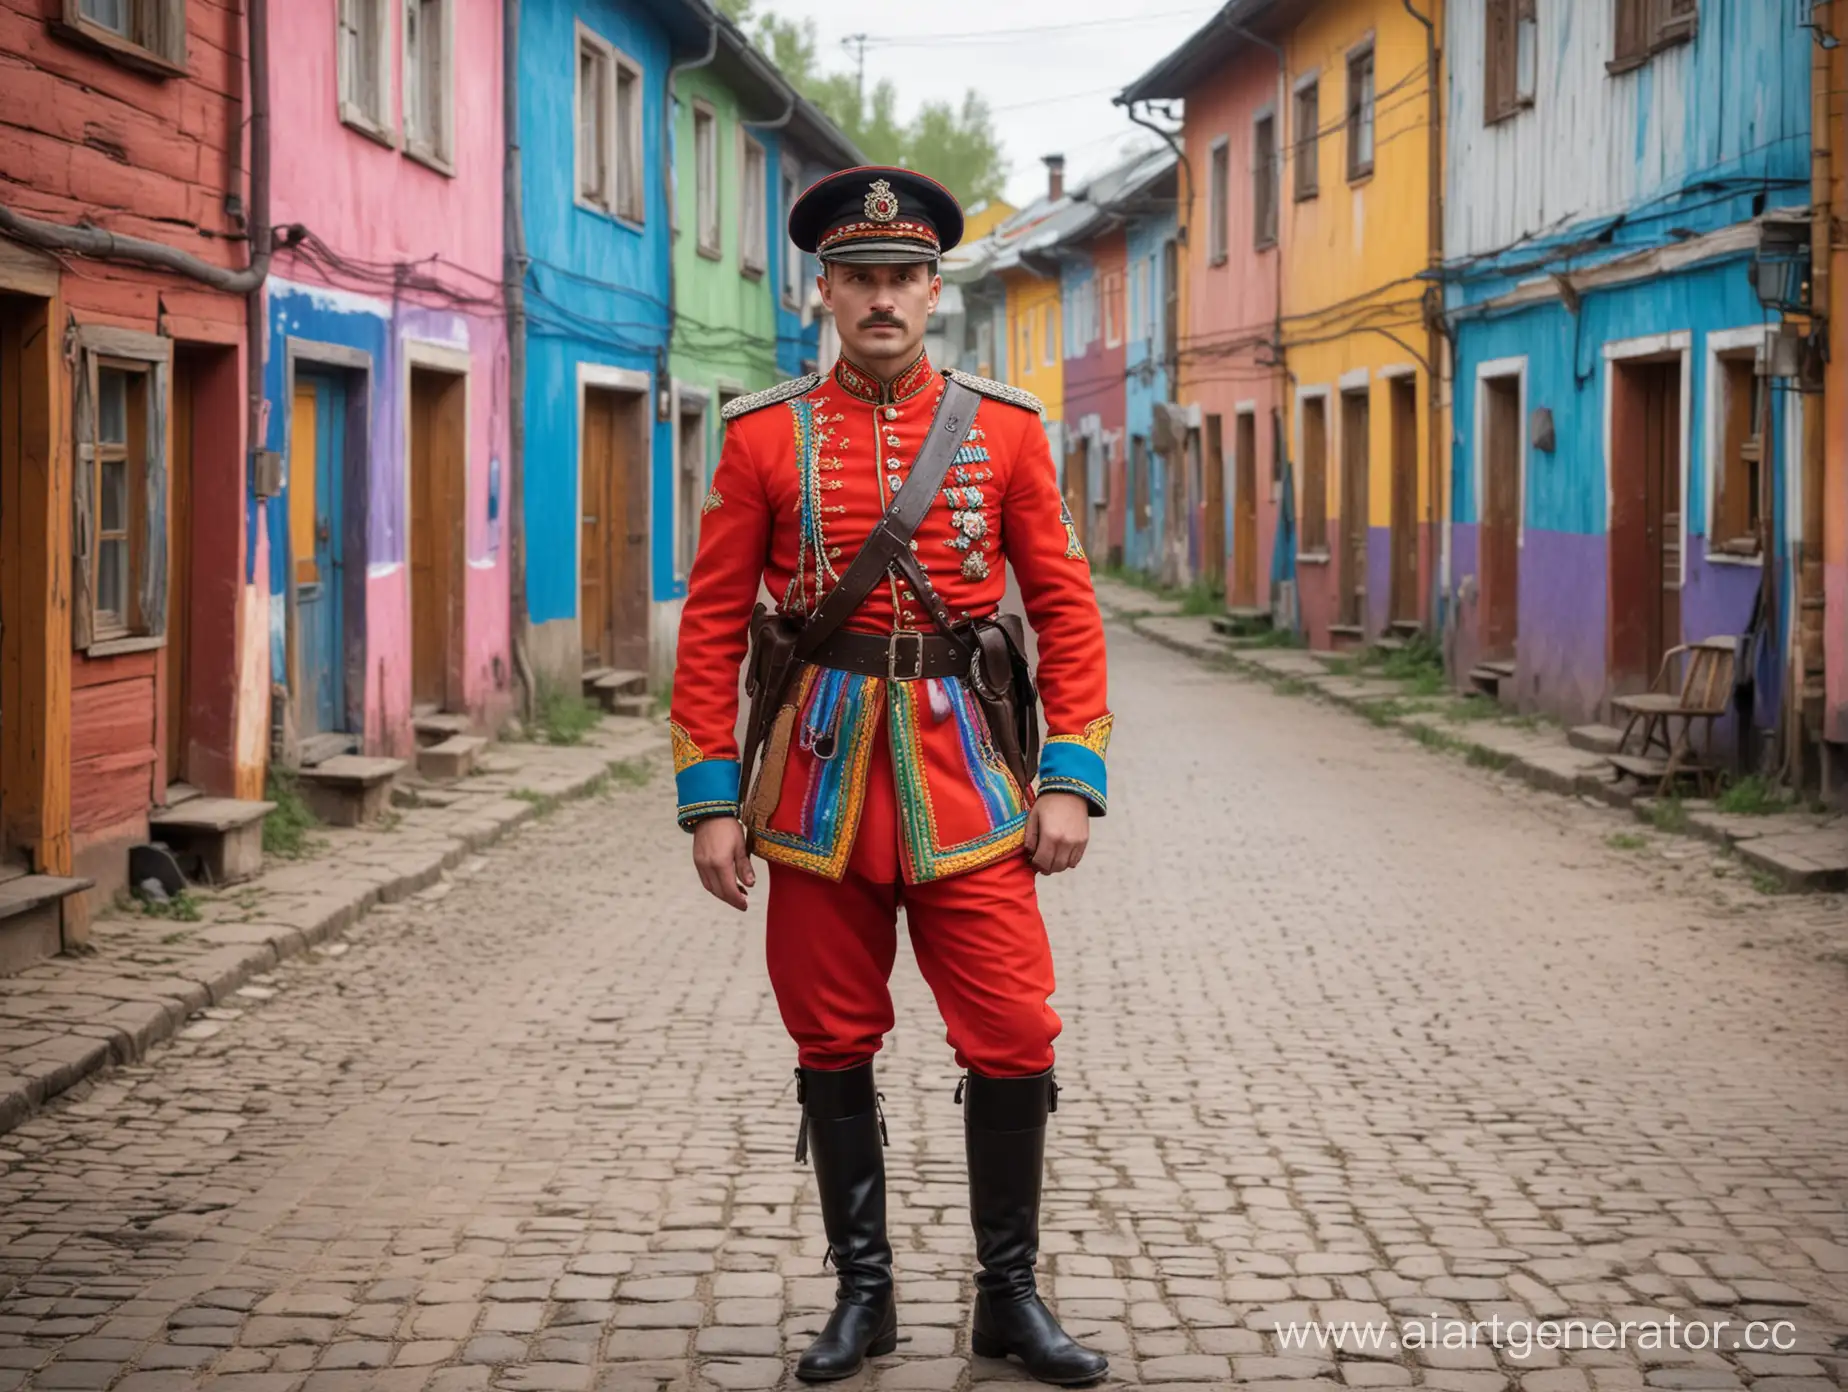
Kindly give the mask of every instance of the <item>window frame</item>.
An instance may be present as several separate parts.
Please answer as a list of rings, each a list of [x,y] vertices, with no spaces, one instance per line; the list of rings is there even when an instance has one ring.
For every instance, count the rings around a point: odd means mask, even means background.
[[[689,578],[697,553],[703,505],[714,470],[709,466],[712,399],[707,392],[675,382],[672,387],[673,451],[673,508],[674,514],[673,561],[675,581],[684,582]],[[697,421],[698,459],[689,462],[685,446],[688,420]],[[697,473],[689,472],[689,465],[697,465]]]
[[[1656,54],[1679,44],[1692,42],[1699,29],[1699,0],[1614,0],[1612,27],[1612,56],[1606,63],[1607,73],[1614,76],[1636,70],[1650,61]]]
[[[1056,302],[1047,302],[1041,306],[1042,324],[1042,367],[1052,367],[1059,363],[1061,323]]]
[[[53,20],[53,27],[62,37],[99,50],[117,62],[160,79],[189,75],[185,0],[124,0],[130,15],[130,27],[142,33],[140,38],[130,38],[83,14],[81,0],[62,0],[60,16]]]
[[[1209,236],[1208,261],[1211,266],[1225,265],[1229,260],[1230,209],[1229,204],[1230,168],[1229,154],[1230,137],[1222,134],[1211,143],[1209,154]]]
[[[1252,122],[1252,165],[1253,248],[1261,250],[1276,246],[1279,238],[1280,210],[1280,180],[1277,112],[1273,106],[1266,106],[1253,113]],[[1267,134],[1268,140],[1260,139]]]
[[[94,657],[163,646],[167,625],[168,434],[170,429],[171,339],[128,330],[86,325],[78,328],[73,434],[75,445],[73,507],[72,645]],[[127,551],[123,598],[129,612],[99,609],[100,569],[104,536],[102,525],[102,468],[119,449],[125,463],[123,537]],[[141,379],[138,423],[134,401],[129,402],[122,444],[101,441],[101,373],[121,370]]]
[[[454,55],[455,0],[404,0],[400,8],[402,25],[402,78],[401,119],[404,155],[448,177],[454,177],[454,104],[455,82]],[[420,58],[431,50],[424,49],[421,33],[418,52],[414,54],[409,40],[414,16],[425,7],[435,8],[438,17],[435,53],[437,92],[433,101],[424,93],[418,68]],[[435,122],[434,138],[413,121],[412,96],[414,85],[428,114]]]
[[[1483,122],[1486,127],[1511,118],[1534,106],[1537,83],[1538,44],[1536,0],[1487,0],[1484,15],[1483,99],[1484,103]],[[1521,60],[1523,32],[1529,37],[1529,53],[1534,69],[1523,74]]]
[[[579,207],[613,216],[615,201],[615,152],[613,146],[615,92],[613,46],[581,22],[577,23],[574,55],[574,200]],[[588,188],[582,139],[584,131],[585,69],[587,56],[595,61],[600,108],[597,114],[602,144],[600,166],[596,171],[596,189]]]
[[[696,249],[699,255],[716,261],[722,257],[722,208],[721,189],[722,175],[718,136],[718,115],[712,104],[701,98],[691,102],[692,138],[691,144],[694,167]],[[704,155],[709,150],[711,159],[710,179],[708,181]],[[702,148],[701,130],[708,133]]]
[[[1758,466],[1761,482],[1765,471],[1773,466],[1777,443],[1777,404],[1770,392],[1769,380],[1758,374],[1759,360],[1764,350],[1766,328],[1750,325],[1736,329],[1709,331],[1705,337],[1707,361],[1705,469],[1706,497],[1705,549],[1707,560],[1731,565],[1762,566],[1762,515],[1750,536],[1755,545],[1747,551],[1736,544],[1742,538],[1720,535],[1728,514],[1741,506],[1729,490],[1731,419],[1733,371],[1741,364],[1747,367],[1754,392],[1765,392],[1764,431],[1757,437]],[[1749,524],[1760,503],[1756,491],[1747,497],[1741,510]],[[1738,442],[1742,446],[1753,439],[1756,420],[1748,418]],[[1747,400],[1745,409],[1752,412],[1752,400]]]
[[[1361,182],[1371,177],[1375,169],[1378,133],[1377,128],[1377,68],[1375,39],[1371,35],[1350,49],[1346,57],[1345,118],[1347,179],[1349,183]],[[1357,70],[1363,70],[1364,65],[1364,100],[1357,100]],[[1366,154],[1364,160],[1357,158],[1362,130],[1365,134]]]
[[[751,279],[761,279],[768,269],[768,152],[764,144],[739,126],[740,197],[739,220],[740,274]],[[753,213],[756,224],[753,229]]]
[[[781,283],[781,298],[784,309],[791,311],[800,311],[804,258],[805,254],[787,236],[788,215],[800,192],[796,175],[779,161],[778,181],[780,194],[778,225],[785,229]]]
[[[1103,290],[1103,332],[1106,347],[1113,349],[1123,345],[1125,332],[1123,304],[1125,274],[1124,270],[1113,270],[1106,275]]]
[[[1329,456],[1331,452],[1330,411],[1330,389],[1325,386],[1298,390],[1299,415],[1297,457],[1301,465],[1299,482],[1302,493],[1298,509],[1301,558],[1326,562],[1330,554],[1328,506]],[[1313,458],[1309,449],[1311,409],[1312,405],[1319,425],[1318,438],[1319,451]]]
[[[337,0],[335,15],[336,30],[337,110],[341,123],[389,148],[398,149],[399,137],[393,114],[394,98],[389,57],[391,48],[390,0]],[[376,106],[369,109],[354,89],[359,77],[348,54],[345,36],[350,28],[359,42],[369,38],[371,74],[375,87]],[[367,37],[361,24],[348,22],[352,11],[367,3],[372,7],[371,32]]]
[[[1294,202],[1311,201],[1319,196],[1320,94],[1320,74],[1318,70],[1299,78],[1292,87],[1290,156],[1292,167],[1292,196]],[[1301,130],[1307,118],[1310,129],[1306,135]],[[1305,111],[1305,107],[1313,108],[1312,119]]]

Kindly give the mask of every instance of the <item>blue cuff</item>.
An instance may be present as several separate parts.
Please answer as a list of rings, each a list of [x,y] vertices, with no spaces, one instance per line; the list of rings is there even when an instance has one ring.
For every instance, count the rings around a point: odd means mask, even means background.
[[[1107,779],[1104,759],[1085,744],[1075,739],[1055,739],[1046,741],[1042,749],[1039,767],[1039,793],[1064,792],[1079,794],[1090,803],[1093,816],[1103,816],[1107,809]]]
[[[740,764],[737,759],[708,759],[691,765],[676,773],[678,807],[677,820],[683,828],[690,830],[697,821],[716,815],[738,816],[738,803]]]

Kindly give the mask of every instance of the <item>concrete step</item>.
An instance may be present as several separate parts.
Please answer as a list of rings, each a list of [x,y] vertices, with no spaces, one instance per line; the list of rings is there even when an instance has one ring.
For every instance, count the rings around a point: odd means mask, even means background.
[[[1594,723],[1571,728],[1568,733],[1568,741],[1571,746],[1594,754],[1607,755],[1618,753],[1622,736],[1622,729],[1606,724]]]
[[[1389,622],[1389,630],[1393,635],[1410,640],[1421,636],[1423,632],[1422,621],[1415,619],[1394,619]]]
[[[178,806],[202,796],[201,790],[183,781],[169,782],[166,787],[164,805],[169,808]]]
[[[1480,691],[1491,697],[1498,696],[1502,682],[1513,679],[1515,668],[1513,662],[1479,662],[1468,674],[1470,682]]]
[[[1249,636],[1270,630],[1273,626],[1271,611],[1256,607],[1236,606],[1228,609],[1225,613],[1212,616],[1212,626],[1218,632],[1226,636]]]
[[[623,696],[641,696],[647,693],[647,680],[645,672],[606,668],[586,673],[583,690],[586,696],[601,703],[605,709],[614,712],[616,699]]]
[[[150,817],[150,835],[168,846],[191,877],[216,885],[232,884],[256,875],[262,868],[262,821],[276,805],[267,801],[209,797],[199,797],[173,808],[156,809]]]
[[[1395,636],[1382,636],[1377,638],[1369,645],[1373,650],[1384,653],[1393,653],[1405,651],[1410,647],[1410,642],[1406,638]]]
[[[343,755],[298,772],[298,785],[303,799],[320,820],[334,826],[361,826],[377,821],[389,809],[392,782],[406,764],[400,759]]]
[[[1363,626],[1346,624],[1331,624],[1328,628],[1331,645],[1336,651],[1345,652],[1352,651],[1362,646],[1365,641],[1365,632]]]
[[[418,745],[424,747],[436,745],[456,736],[467,736],[470,732],[470,720],[465,714],[435,711],[413,717],[413,729]]]
[[[8,879],[0,885],[0,976],[12,975],[45,958],[59,953],[63,946],[66,900],[91,888],[95,882],[90,879],[28,874]]]
[[[615,715],[646,719],[653,715],[655,708],[655,699],[652,695],[644,693],[619,695],[609,702],[606,707],[609,712]]]
[[[479,757],[489,743],[484,737],[456,734],[437,744],[420,748],[417,753],[417,767],[419,775],[432,782],[452,782],[467,776],[474,768]]]
[[[359,736],[345,732],[324,732],[303,737],[298,741],[297,754],[297,765],[301,768],[314,767],[329,759],[356,752],[360,743]]]

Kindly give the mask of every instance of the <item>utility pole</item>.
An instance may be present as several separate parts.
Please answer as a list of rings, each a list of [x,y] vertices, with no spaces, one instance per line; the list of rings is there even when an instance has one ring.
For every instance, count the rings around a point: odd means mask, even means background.
[[[864,32],[844,36],[842,45],[856,50],[856,101],[859,112],[864,113],[864,76],[866,48],[870,40],[870,36]]]

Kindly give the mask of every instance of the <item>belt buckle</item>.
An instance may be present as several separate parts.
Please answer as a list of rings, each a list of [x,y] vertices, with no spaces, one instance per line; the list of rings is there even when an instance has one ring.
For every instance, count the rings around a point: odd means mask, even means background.
[[[923,678],[925,661],[924,636],[919,630],[901,629],[893,632],[890,636],[887,655],[887,679],[894,681],[914,681]],[[899,666],[900,643],[906,638],[915,642],[915,663],[910,673],[900,673]]]

